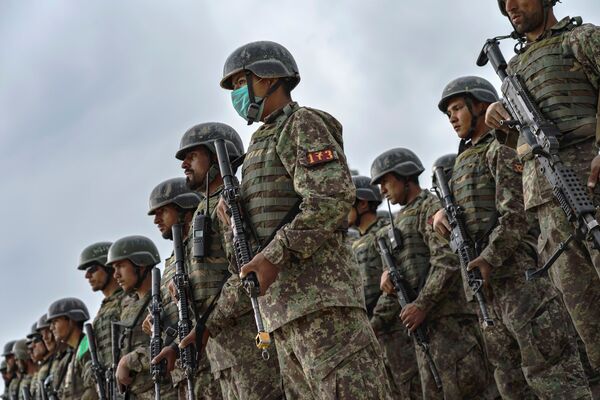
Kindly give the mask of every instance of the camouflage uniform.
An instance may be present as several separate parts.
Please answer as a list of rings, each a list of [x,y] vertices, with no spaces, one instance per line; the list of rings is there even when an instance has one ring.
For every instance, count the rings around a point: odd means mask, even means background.
[[[38,400],[42,400],[42,390],[43,384],[46,378],[49,374],[54,361],[54,355],[52,354],[44,360],[39,364],[39,368],[34,376],[32,381],[31,388],[32,399]]]
[[[93,327],[95,336],[99,362],[105,368],[112,364],[111,341],[111,323],[119,321],[123,307],[126,303],[131,301],[129,296],[126,296],[123,290],[119,287],[115,292],[103,299],[100,307],[93,321]],[[94,377],[90,361],[84,370],[84,380],[86,385],[90,386],[94,385]]]
[[[211,366],[205,352],[203,352],[194,379],[194,392],[198,399],[221,399],[222,397],[220,386],[211,373]],[[175,301],[171,296],[168,287],[169,282],[173,279],[176,271],[174,260],[174,256],[166,260],[164,273],[161,282],[161,294],[164,307],[164,318],[163,323],[165,327],[170,326],[176,329],[178,321],[178,309]],[[190,280],[194,293],[194,299],[198,307],[201,307],[206,299],[206,288],[202,286],[202,282],[198,281],[203,272],[210,276],[209,285],[218,285],[222,282],[221,278],[215,280],[215,271],[193,271],[188,267],[187,268]],[[177,389],[179,399],[184,400],[187,396],[187,381],[183,370],[178,361],[175,370],[171,372],[173,384]],[[190,247],[191,243],[186,239],[184,244],[186,252],[189,256],[191,250]],[[179,342],[179,338],[175,338],[175,343]],[[186,260],[191,259],[186,256]],[[204,297],[197,297],[202,295],[202,292]]]
[[[119,350],[121,359],[126,358],[126,366],[129,370],[134,381],[126,388],[130,399],[144,399],[149,400],[154,399],[154,384],[150,374],[149,343],[149,338],[142,330],[142,324],[147,314],[147,309],[151,298],[151,294],[149,291],[144,297],[140,298],[135,294],[131,296],[133,300],[123,307],[120,317],[120,321]],[[160,396],[164,399],[175,399],[177,395],[170,384],[166,383],[161,384]]]
[[[513,149],[500,145],[492,131],[488,132],[475,144],[469,144],[457,158],[451,183],[457,204],[464,208],[468,233],[482,249],[479,255],[493,267],[489,290],[486,294],[490,313],[496,325],[483,331],[490,360],[495,368],[495,377],[500,393],[506,398],[531,398],[535,395],[545,398],[586,398],[590,395],[581,364],[576,354],[575,336],[569,327],[568,317],[555,291],[545,279],[525,282],[524,271],[536,263],[531,247],[526,243],[528,227],[524,212],[521,188],[521,166]],[[495,226],[488,236],[484,237],[490,226]]]
[[[261,254],[280,269],[279,275],[265,295],[259,298],[266,329],[272,333],[276,344],[286,398],[351,398],[364,397],[382,399],[390,395],[380,348],[366,315],[360,273],[351,261],[349,249],[344,245],[343,226],[355,196],[342,146],[341,124],[331,116],[321,111],[302,107],[293,102],[265,118],[264,123],[253,135],[243,166],[241,190],[250,222],[256,229],[259,241],[266,240],[295,203],[300,203],[300,211],[292,221],[278,230],[273,240],[264,247]]]
[[[524,51],[509,62],[509,71],[522,75],[527,88],[540,107],[543,115],[554,122],[561,132],[559,155],[565,165],[572,168],[585,185],[589,174],[591,161],[597,153],[600,134],[596,119],[600,73],[600,29],[588,23],[577,27],[566,17],[549,30],[542,39],[526,46]],[[596,369],[600,368],[600,309],[596,304],[600,294],[600,263],[599,252],[590,248],[589,243],[575,242],[571,243],[564,254],[560,256],[549,271],[550,280],[560,292],[577,330],[585,345],[590,362]],[[528,146],[521,143],[517,151],[524,162],[523,185],[525,208],[537,213],[542,233],[538,242],[538,249],[543,259],[547,259],[573,229],[555,199],[545,178],[540,172]],[[594,205],[600,205],[600,186],[596,186],[594,194]]]
[[[51,382],[51,386],[46,388],[46,389],[50,391],[54,391],[58,392],[64,381],[65,375],[66,377],[67,368],[73,355],[73,350],[69,348],[65,349],[57,350],[53,356],[53,361],[51,365],[48,377],[52,376]]]
[[[27,374],[25,375],[24,375],[19,386],[18,395],[18,400],[24,400],[23,389],[27,388],[31,394],[31,385],[33,377],[33,375]]]
[[[451,251],[447,242],[433,231],[432,222],[433,216],[440,207],[439,200],[428,191],[422,190],[414,200],[403,208],[395,217],[395,227],[399,230],[403,244],[393,253],[399,270],[410,290],[418,295],[412,303],[427,314],[425,327],[429,341],[431,354],[442,381],[443,391],[438,391],[421,348],[415,344],[424,399],[484,398],[491,378],[487,368],[483,342],[478,326],[477,318],[470,304],[465,303],[462,293],[458,259]],[[387,238],[387,231],[379,233]]]
[[[390,384],[394,398],[407,399],[420,399],[422,395],[420,379],[412,339],[408,335],[399,318],[400,308],[397,298],[380,292],[380,280],[383,269],[382,260],[377,248],[376,239],[376,233],[382,229],[387,229],[389,222],[384,218],[378,218],[365,232],[360,238],[355,240],[352,246],[354,257],[362,275],[367,310],[372,309],[368,315],[384,355],[384,360],[390,380]],[[370,308],[369,304],[374,304]]]
[[[70,358],[66,367],[66,372],[63,381],[58,389],[58,397],[62,400],[97,400],[98,396],[95,385],[84,382],[83,375],[87,364],[91,362],[91,358],[86,336],[82,334],[79,345]]]
[[[193,275],[203,268],[228,267],[231,274],[222,289],[216,305],[206,324],[211,336],[206,347],[206,352],[213,373],[220,386],[224,399],[282,399],[281,380],[276,353],[272,351],[271,357],[267,360],[262,359],[261,352],[255,345],[256,328],[250,300],[243,288],[235,263],[229,263],[222,245],[224,233],[215,211],[221,194],[221,187],[209,196],[209,212],[206,212],[206,199],[200,203],[196,212],[210,214],[211,220],[210,256],[202,263],[192,264]]]
[[[21,382],[23,378],[24,377],[16,375],[13,379],[12,379],[8,389],[9,397],[10,400],[17,400],[19,396],[19,392],[21,391]]]

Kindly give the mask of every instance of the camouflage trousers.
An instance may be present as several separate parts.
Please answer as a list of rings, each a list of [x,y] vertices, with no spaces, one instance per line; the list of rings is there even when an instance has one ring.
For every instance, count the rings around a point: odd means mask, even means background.
[[[383,353],[385,365],[390,382],[393,398],[403,400],[417,400],[422,398],[422,394],[421,383],[418,371],[416,356],[412,342],[405,329],[401,329],[402,325],[398,317],[398,324],[401,328],[376,334]]]
[[[567,313],[551,285],[543,279],[526,282],[522,273],[512,278],[492,281],[492,288],[486,292],[490,313],[496,325],[483,331],[489,359],[495,369],[494,374],[498,388],[503,398],[510,399],[591,399],[591,395],[577,351],[575,334],[571,328]]]
[[[423,399],[485,399],[492,379],[485,354],[483,340],[476,317],[467,315],[441,317],[427,322],[426,330],[430,346],[430,353],[436,366],[442,382],[443,390],[438,390],[423,351],[421,347],[415,344],[420,375],[423,388]]]
[[[214,372],[215,379],[219,382],[224,400],[276,400],[284,398],[281,386],[281,378],[279,371],[278,360],[276,354],[272,354],[268,360],[263,360],[258,349],[255,357],[248,357],[239,364],[224,370]]]
[[[347,307],[329,307],[299,318],[281,327],[272,333],[277,347],[278,356],[285,394],[287,400],[300,399],[371,399],[376,400],[391,399],[390,389],[385,370],[382,353],[369,322],[366,313],[363,309]]]
[[[572,241],[565,252],[558,258],[549,270],[549,276],[552,283],[560,293],[577,331],[585,346],[588,358],[593,368],[600,369],[600,308],[597,304],[600,300],[600,254],[598,250],[592,249],[589,242]],[[573,231],[573,227],[567,218],[555,199],[533,209],[536,213],[540,224],[541,232],[538,243],[538,248],[542,261],[546,260],[558,246]],[[563,162],[573,168],[585,185],[587,181],[591,160],[597,152],[591,150],[593,141],[586,141],[563,150],[560,154]],[[594,196],[594,205],[600,205],[599,187]],[[600,216],[597,212],[596,218],[600,220]]]

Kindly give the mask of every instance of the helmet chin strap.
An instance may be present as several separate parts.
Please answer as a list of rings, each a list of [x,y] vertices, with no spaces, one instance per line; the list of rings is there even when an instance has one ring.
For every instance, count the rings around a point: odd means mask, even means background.
[[[112,277],[112,273],[111,272],[112,270],[113,269],[106,266],[102,266],[106,274],[103,285],[101,286],[101,290],[104,291],[110,282]]]
[[[137,266],[136,264],[135,268],[137,279],[136,283],[133,289],[136,291],[140,288],[144,280],[145,280],[149,273],[152,268],[147,266]],[[144,273],[140,273],[140,269],[144,268]]]
[[[251,71],[247,70],[245,72],[248,91],[250,103],[247,114],[248,120],[248,125],[249,125],[260,120],[261,116],[259,113],[261,105],[265,102],[270,95],[282,84],[282,80],[278,79],[275,84],[271,86],[263,98],[257,103],[254,93],[253,86],[253,75]]]

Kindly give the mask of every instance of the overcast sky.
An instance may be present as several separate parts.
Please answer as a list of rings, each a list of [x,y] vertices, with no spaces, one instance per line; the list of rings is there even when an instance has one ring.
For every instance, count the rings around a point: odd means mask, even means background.
[[[409,147],[419,155],[428,169],[424,183],[429,184],[429,168],[436,157],[455,150],[458,142],[445,116],[436,107],[443,85],[457,76],[479,74],[499,85],[490,67],[478,69],[474,62],[486,38],[510,32],[508,21],[500,15],[495,1],[470,0],[370,1],[359,0],[329,1],[246,0],[242,1],[38,1],[3,0],[0,5],[0,200],[3,212],[0,251],[3,259],[0,298],[0,344],[23,336],[52,301],[65,296],[81,297],[95,314],[101,300],[100,293],[93,293],[76,266],[80,250],[91,243],[140,233],[155,240],[164,259],[170,252],[170,242],[162,240],[147,214],[149,191],[162,180],[183,175],[174,154],[184,131],[200,122],[219,121],[233,125],[247,145],[256,125],[248,127],[232,108],[229,93],[219,87],[224,60],[236,47],[254,40],[275,40],[290,49],[296,60],[303,80],[292,95],[301,104],[325,110],[337,117],[344,126],[345,149],[351,166],[367,176],[372,159],[391,147]],[[570,0],[556,7],[557,17],[582,15],[585,21],[600,24],[598,0]],[[506,58],[512,55],[512,44],[503,47]]]

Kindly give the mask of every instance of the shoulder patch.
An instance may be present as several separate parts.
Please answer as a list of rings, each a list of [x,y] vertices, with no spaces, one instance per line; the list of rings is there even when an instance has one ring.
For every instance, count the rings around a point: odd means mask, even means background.
[[[89,350],[89,346],[88,337],[84,336],[81,341],[78,348],[76,356],[77,360],[79,360],[85,356],[85,355]]]
[[[302,164],[310,167],[330,162],[338,159],[338,155],[336,151],[332,148],[326,148],[321,150],[308,152],[307,151]]]
[[[523,164],[519,162],[515,161],[512,166],[514,171],[519,174],[522,174],[523,172]]]

